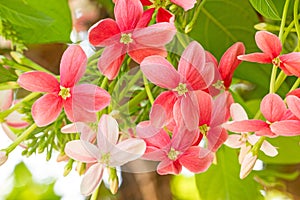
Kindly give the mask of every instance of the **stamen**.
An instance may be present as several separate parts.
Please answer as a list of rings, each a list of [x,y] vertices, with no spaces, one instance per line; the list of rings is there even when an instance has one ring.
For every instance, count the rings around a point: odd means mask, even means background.
[[[171,160],[176,160],[178,156],[180,153],[181,152],[177,151],[173,148],[171,148],[168,154],[168,158]]]
[[[186,86],[186,84],[180,83],[179,84],[174,90],[175,92],[176,90],[179,96],[185,95],[186,92],[187,94],[188,90]]]
[[[60,96],[65,100],[70,97],[71,97],[70,88],[66,88],[62,86],[60,86],[60,92],[57,94]]]
[[[131,38],[132,34],[130,33],[126,34],[122,33],[121,36],[120,42],[124,44],[128,44],[133,42],[133,39]]]

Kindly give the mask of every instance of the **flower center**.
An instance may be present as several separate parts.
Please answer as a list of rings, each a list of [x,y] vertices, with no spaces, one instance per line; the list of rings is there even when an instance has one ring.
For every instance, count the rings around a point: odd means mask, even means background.
[[[107,154],[103,154],[101,158],[101,161],[100,162],[108,166],[109,166],[110,157],[110,153],[105,153]]]
[[[168,154],[168,158],[171,160],[173,160],[173,161],[177,159],[177,158],[180,153],[180,152],[175,150],[175,149],[171,147],[171,148]]]
[[[211,85],[214,86],[216,89],[221,90],[225,90],[224,81],[220,80],[219,80],[215,83]]]
[[[127,34],[123,33],[122,32],[120,42],[124,44],[128,44],[133,42],[133,40],[131,36],[133,35],[130,33]]]
[[[278,67],[280,66],[281,61],[279,57],[277,57],[272,60],[272,64]]]
[[[70,97],[71,97],[70,88],[66,88],[62,86],[60,86],[60,92],[57,94],[60,96],[65,100]]]
[[[180,83],[179,84],[174,90],[175,92],[176,90],[179,96],[185,95],[186,92],[188,92],[188,90],[186,86],[186,84]]]
[[[206,124],[205,124],[201,126],[199,126],[200,133],[204,135],[205,136],[206,136],[208,131],[209,131],[210,127]]]

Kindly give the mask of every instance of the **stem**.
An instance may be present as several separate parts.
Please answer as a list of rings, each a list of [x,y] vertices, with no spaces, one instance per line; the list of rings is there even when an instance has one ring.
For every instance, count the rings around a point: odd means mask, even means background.
[[[206,1],[207,0],[203,0],[200,4],[196,10],[193,15],[193,17],[190,23],[186,26],[184,31],[186,32],[184,33],[189,33],[193,28],[194,25],[197,20],[199,20],[199,16],[201,9],[205,3]]]
[[[294,21],[296,30],[298,37],[299,39],[300,37],[300,30],[299,23],[298,12],[299,4],[299,0],[295,0],[294,5]],[[300,50],[300,42],[298,41],[297,47],[298,45],[298,50]]]
[[[278,76],[275,82],[275,85],[274,92],[276,92],[282,84],[287,77],[287,75],[282,71],[281,71]]]
[[[24,140],[37,128],[36,124],[35,123],[33,124],[20,135],[10,146],[5,149],[5,150],[7,153],[8,154],[12,151]]]
[[[108,78],[106,77],[105,76],[102,82],[100,87],[104,89],[105,89],[105,87],[108,82]]]
[[[6,83],[1,83],[0,86],[0,90],[6,90],[20,88],[20,86],[15,82],[4,82]]]
[[[272,72],[271,76],[270,83],[269,93],[275,93],[275,84],[277,69],[278,67],[275,65],[273,65]]]
[[[149,100],[151,104],[152,106],[154,102],[154,99],[151,91],[149,87],[149,83],[146,77],[143,75],[143,79],[146,92]]]
[[[22,101],[19,102],[9,109],[4,111],[0,113],[0,121],[3,121],[5,117],[6,117],[14,111],[21,107],[23,103],[29,101],[34,98],[38,96],[41,93],[37,92],[33,92],[31,93],[24,98],[23,97]]]
[[[280,27],[279,35],[278,36],[281,42],[283,42],[282,40],[284,28],[285,28],[286,19],[289,5],[290,1],[291,0],[286,0],[283,11],[281,24]]]
[[[291,88],[289,92],[290,92],[298,88],[300,84],[300,79],[299,77]]]
[[[255,144],[252,148],[252,153],[253,151],[254,155],[258,155],[258,153],[263,143],[266,138],[266,136],[262,136]]]

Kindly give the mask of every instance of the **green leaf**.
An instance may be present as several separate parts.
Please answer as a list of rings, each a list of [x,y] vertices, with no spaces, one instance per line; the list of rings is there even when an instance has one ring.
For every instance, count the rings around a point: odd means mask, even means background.
[[[16,81],[17,79],[17,78],[16,74],[12,73],[14,72],[7,69],[2,66],[0,66],[0,75],[1,73],[0,79],[0,83],[2,83],[12,81]]]
[[[250,174],[248,177],[242,180],[239,177],[240,164],[239,166],[236,150],[223,146],[217,153],[217,165],[213,165],[204,173],[196,175],[196,183],[198,188],[199,194],[201,199],[206,200],[233,200],[237,199],[250,200],[256,199],[255,200],[263,199],[259,191],[259,187],[258,183],[253,180],[253,175]]]
[[[55,0],[49,0],[46,2],[42,3],[38,0],[0,0],[0,14],[1,18],[7,21],[11,26],[13,30],[6,30],[8,31],[15,32],[15,35],[28,44],[37,43],[62,42],[69,42],[72,25],[71,15],[67,1]]]
[[[250,0],[250,2],[255,9],[262,15],[267,18],[274,20],[279,20],[281,19],[278,12],[276,7],[272,0]]]
[[[294,137],[280,137],[268,139],[268,140],[273,146],[277,147],[278,152],[279,152],[277,156],[273,157],[266,156],[266,155],[261,152],[260,153],[258,158],[267,163],[278,164],[295,164],[300,163],[300,146],[299,141],[300,143],[300,136],[296,136]]]

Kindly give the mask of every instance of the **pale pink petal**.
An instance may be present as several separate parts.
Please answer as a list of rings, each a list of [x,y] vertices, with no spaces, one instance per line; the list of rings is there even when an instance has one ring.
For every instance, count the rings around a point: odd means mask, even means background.
[[[243,160],[242,165],[241,163],[240,178],[243,179],[249,175],[253,168],[255,164],[257,159],[257,155],[253,155],[252,151],[251,153],[250,151],[245,157]]]
[[[179,161],[182,165],[190,171],[194,173],[198,173],[206,171],[210,166],[211,165],[214,158],[213,154],[209,151],[206,149],[202,148],[198,146],[192,146],[180,156]]]
[[[190,131],[188,130],[184,127],[179,127],[174,130],[173,133],[171,141],[171,146],[175,149],[181,152],[183,152],[185,151],[192,146],[192,145],[199,136],[199,131],[197,130]]]
[[[240,55],[239,54],[238,59],[241,60],[251,62],[261,63],[263,64],[272,63],[272,59],[274,59],[268,55],[264,53],[250,53],[252,54]]]
[[[155,100],[153,105],[158,105],[162,106],[165,111],[166,115],[166,125],[171,124],[169,123],[173,122],[173,107],[176,101],[177,101],[177,97],[175,93],[171,91],[164,91],[166,92],[162,92]]]
[[[165,57],[167,56],[167,52],[164,46],[156,47],[151,47],[139,44],[130,44],[129,47],[128,54],[135,62],[140,63],[144,60],[144,58],[151,56],[156,55],[160,56]]]
[[[232,105],[231,103],[230,110],[230,114],[233,120],[235,121],[248,120],[248,117],[246,112],[243,107],[239,104],[237,103],[233,103]]]
[[[157,170],[158,174],[163,175],[170,174],[174,174],[176,175],[180,173],[182,169],[182,167],[179,162],[178,160],[174,161],[170,160],[168,158],[159,163],[158,167],[157,165]]]
[[[166,111],[164,107],[158,104],[154,104],[151,109],[149,118],[150,116],[151,125],[155,126],[153,127],[162,128],[166,123],[166,118],[167,116]]]
[[[290,95],[286,97],[286,101],[291,112],[299,119],[300,119],[300,98],[296,96]]]
[[[44,72],[26,72],[28,73],[21,74],[18,79],[18,81],[17,81],[20,86],[25,89],[34,92],[57,92],[61,89],[59,87],[59,83],[57,80],[54,76]]]
[[[114,147],[113,146],[117,144],[118,139],[119,135],[119,129],[117,121],[112,117],[109,115],[104,114],[101,118],[98,125],[97,142],[98,147],[104,152],[110,152],[110,149]]]
[[[174,25],[174,24],[166,22],[162,22],[150,26],[145,28],[135,29],[133,33],[132,34],[132,38],[135,43],[151,47],[161,47],[170,42],[173,38],[176,33],[176,29]]]
[[[143,12],[143,7],[140,1],[141,0],[129,0],[123,1],[117,1],[115,5],[114,12],[116,21],[121,31],[121,32],[134,29],[138,23],[142,16]]]
[[[234,71],[238,66],[241,62],[241,61],[237,59],[237,56],[245,54],[245,47],[243,43],[239,42],[237,42],[229,48],[228,49],[223,55],[220,61],[219,66],[219,71],[224,82],[224,86],[228,89],[231,83]]]
[[[259,31],[257,32],[256,33],[255,38],[257,46],[265,53],[271,57],[272,59],[278,57],[282,49],[282,46],[280,41],[278,37],[274,34],[267,31]]]
[[[152,125],[150,121],[142,121],[144,122],[140,122],[136,127],[136,131],[138,136],[142,138],[146,138],[151,137],[158,133],[161,129],[161,127],[159,128],[155,127],[157,126]]]
[[[185,126],[188,130],[194,130],[198,128],[199,118],[199,109],[196,95],[192,92],[189,92],[184,98],[184,95],[181,99],[181,112]]]
[[[172,13],[165,9],[161,7],[160,7],[157,12],[156,21],[158,23],[164,22],[168,22],[173,23],[175,19],[174,20],[175,16]]]
[[[5,118],[7,125],[8,125],[14,128],[24,128],[28,126],[29,124],[28,122],[24,121],[24,119],[23,118],[27,116],[24,114],[19,113],[18,111],[15,111],[13,112]]]
[[[10,140],[14,141],[18,138],[15,134],[6,123],[1,123],[1,126],[3,131],[7,136]],[[23,148],[28,148],[28,146],[22,142],[18,145],[21,146]]]
[[[208,149],[214,152],[216,152],[227,139],[228,138],[228,134],[226,130],[220,126],[216,126],[218,127],[214,127],[210,128],[208,132],[207,133],[207,137],[206,135],[208,142]]]
[[[180,76],[173,66],[164,58],[160,56],[151,56],[146,58],[142,61],[142,62],[140,66],[143,73],[151,82],[161,87],[170,89],[174,89],[179,85],[180,77]]]
[[[7,109],[11,106],[13,98],[13,90],[0,90],[0,112],[1,112]]]
[[[159,148],[151,146],[147,146],[144,154],[142,157],[142,159],[156,161],[161,161],[167,157],[165,156],[167,156],[165,151]]]
[[[61,132],[64,133],[79,133],[83,130],[85,126],[88,126],[85,123],[81,122],[74,122],[76,123],[68,124],[66,125],[61,128]]]
[[[105,48],[98,62],[98,68],[102,74],[103,74],[110,80],[112,80],[117,76],[125,56],[126,52],[126,50],[123,44],[119,43],[112,45]]]
[[[67,155],[71,158],[75,160],[87,163],[90,163],[97,162],[98,158],[100,158],[100,153],[96,146],[86,141],[80,140],[74,140],[67,143],[64,150]]]
[[[97,116],[95,112],[92,112],[85,109],[82,105],[77,103],[75,100],[75,103],[72,99],[72,97],[66,99],[63,103],[64,110],[68,118],[71,122],[94,122],[97,120]]]
[[[273,122],[281,120],[286,112],[287,109],[284,102],[279,95],[275,94],[267,94],[262,100],[260,105],[260,109],[262,113],[266,119],[267,120],[272,123]]]
[[[246,145],[246,144],[242,146],[241,147],[238,159],[239,159],[239,164],[242,164],[245,157],[249,152],[250,151],[252,147],[251,145]]]
[[[60,84],[65,87],[68,88],[72,87],[78,82],[85,72],[86,68],[87,60],[87,56],[79,45],[70,45],[64,53],[61,59],[60,68]]]
[[[271,130],[276,134],[278,135],[287,136],[293,136],[300,135],[300,121],[298,120],[284,120],[282,121],[276,122],[270,125]]]
[[[113,166],[121,166],[128,162],[135,160],[141,157],[144,153],[146,149],[146,144],[142,139],[130,138],[119,143],[113,148],[111,152],[110,165]]]
[[[111,98],[109,93],[105,90],[95,85],[89,84],[82,84],[74,87],[72,91],[73,99],[72,97],[73,103],[73,104],[80,105],[85,109],[92,112],[99,111],[103,109],[109,105],[110,101]]]
[[[96,163],[89,168],[85,174],[82,180],[80,188],[82,194],[86,196],[87,196],[91,195],[94,191],[100,184],[102,181],[103,174],[104,170],[104,166],[102,164],[98,163]]]
[[[196,2],[196,0],[171,0],[172,3],[176,4],[181,7],[186,11],[193,8]]]
[[[268,124],[265,122],[261,120],[243,120],[239,121],[236,121],[225,123],[221,126],[224,128],[230,131],[238,133],[245,132],[255,132],[265,128],[268,128]]]
[[[300,52],[291,52],[293,53],[285,54],[280,56],[280,59],[284,67],[290,74],[286,74],[288,75],[292,74],[293,75],[300,77]]]
[[[46,126],[50,124],[56,120],[60,113],[62,109],[63,104],[61,98],[54,94],[46,94],[40,98],[33,104],[32,109],[32,116],[35,122],[39,127]]]
[[[261,150],[267,155],[273,157],[277,155],[278,153],[277,149],[267,141],[264,141],[260,149]]]
[[[230,134],[224,144],[232,148],[241,148],[241,146],[245,145],[245,143],[242,139],[242,136],[237,134],[231,134],[231,136]]]
[[[119,42],[120,38],[120,30],[118,26],[114,20],[110,19],[103,19],[105,20],[100,20],[99,22],[95,24],[89,29],[88,33],[88,37],[89,41],[92,45],[101,47],[110,45],[114,43],[115,42]]]

